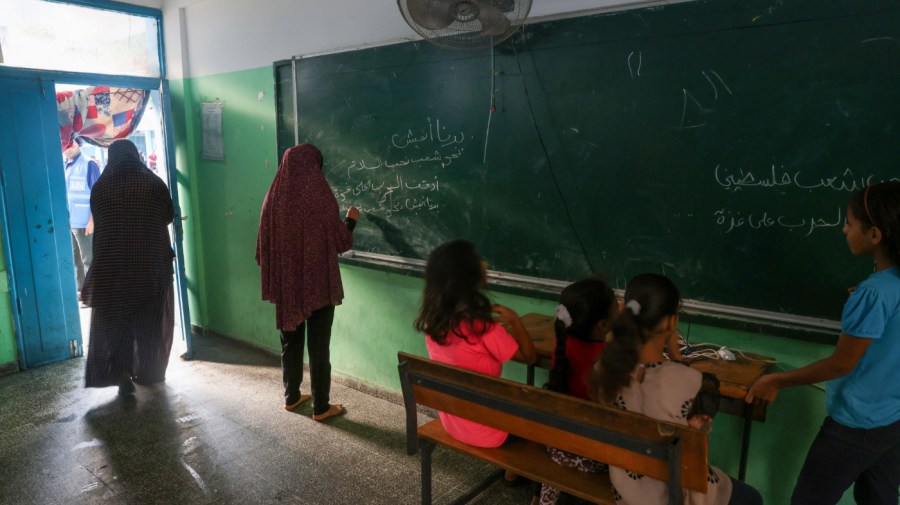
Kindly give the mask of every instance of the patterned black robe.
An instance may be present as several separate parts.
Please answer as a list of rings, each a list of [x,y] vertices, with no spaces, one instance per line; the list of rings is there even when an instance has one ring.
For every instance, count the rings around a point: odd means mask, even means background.
[[[93,247],[94,258],[82,290],[83,301],[93,308],[86,371],[86,387],[102,387],[116,385],[126,378],[133,377],[139,384],[163,381],[173,338],[174,315],[173,294],[173,254],[168,229],[174,214],[172,201],[165,183],[143,164],[134,144],[126,140],[117,140],[109,147],[109,163],[92,190],[91,205],[95,228]]]

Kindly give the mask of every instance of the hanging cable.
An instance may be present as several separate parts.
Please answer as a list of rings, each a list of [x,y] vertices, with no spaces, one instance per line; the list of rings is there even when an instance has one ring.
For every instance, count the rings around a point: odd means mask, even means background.
[[[597,272],[585,247],[584,243],[572,218],[568,203],[559,185],[551,159],[542,134],[534,115],[533,107],[526,80],[521,65],[515,43],[512,46],[516,61],[519,73],[522,79],[523,87],[530,116],[541,147],[544,153],[553,183],[566,215],[567,220],[570,226],[591,272],[593,273]]]

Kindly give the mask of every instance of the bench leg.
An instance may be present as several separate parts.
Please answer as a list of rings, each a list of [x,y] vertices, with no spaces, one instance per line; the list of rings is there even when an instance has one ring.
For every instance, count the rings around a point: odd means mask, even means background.
[[[668,505],[679,505],[683,504],[683,491],[681,485],[681,443],[680,439],[676,438],[669,443],[668,450],[668,494]]]
[[[432,505],[432,454],[436,444],[431,442],[419,440],[419,449],[421,456],[421,483],[422,505]]]
[[[744,407],[743,430],[738,477],[738,480],[745,481],[746,476],[747,464],[752,425],[753,419],[752,415],[753,413],[752,404],[745,403]]]

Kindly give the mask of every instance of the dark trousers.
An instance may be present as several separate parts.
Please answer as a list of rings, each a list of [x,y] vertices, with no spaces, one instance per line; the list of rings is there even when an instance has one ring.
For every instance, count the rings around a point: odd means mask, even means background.
[[[304,339],[308,344],[310,377],[312,394],[314,403],[314,414],[318,415],[327,411],[330,407],[329,400],[331,379],[330,348],[331,331],[335,308],[332,304],[315,311],[293,331],[281,331],[283,381],[285,390],[285,404],[292,404],[300,398],[300,388],[303,378],[303,365]]]
[[[86,235],[84,227],[77,229],[71,229],[74,257],[77,290],[80,292],[87,272],[92,264],[92,235]]]
[[[810,449],[792,496],[792,505],[825,505],[837,503],[846,489],[855,483],[854,495],[857,505],[897,505],[900,482],[900,421],[884,427],[869,429],[849,428],[827,417]]]
[[[732,478],[732,493],[728,503],[728,505],[763,505],[763,500],[761,495],[756,489],[741,481],[734,478]]]

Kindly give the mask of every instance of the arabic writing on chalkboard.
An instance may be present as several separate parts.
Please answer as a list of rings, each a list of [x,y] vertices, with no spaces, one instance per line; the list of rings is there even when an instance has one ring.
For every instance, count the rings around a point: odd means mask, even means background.
[[[463,154],[467,137],[464,132],[449,128],[439,120],[426,117],[424,126],[392,134],[383,156],[371,156],[350,160],[341,170],[346,173],[347,182],[334,187],[335,194],[342,206],[355,205],[363,213],[382,214],[388,217],[401,212],[437,212],[441,207],[441,194],[449,185],[441,182],[441,173],[453,165]]]
[[[714,178],[719,187],[728,192],[736,193],[756,190],[767,190],[816,192],[833,191],[850,194],[880,180],[873,174],[858,175],[850,167],[836,175],[814,175],[804,174],[801,170],[789,171],[773,164],[768,168],[758,171],[741,169],[730,169],[717,165],[714,170]],[[798,216],[784,214],[768,210],[749,212],[725,208],[716,209],[713,214],[716,223],[726,234],[740,228],[759,230],[782,228],[792,232],[796,230],[807,236],[821,228],[831,228],[844,226],[845,214],[843,205],[839,205],[836,209],[832,209],[829,216],[813,215]]]

